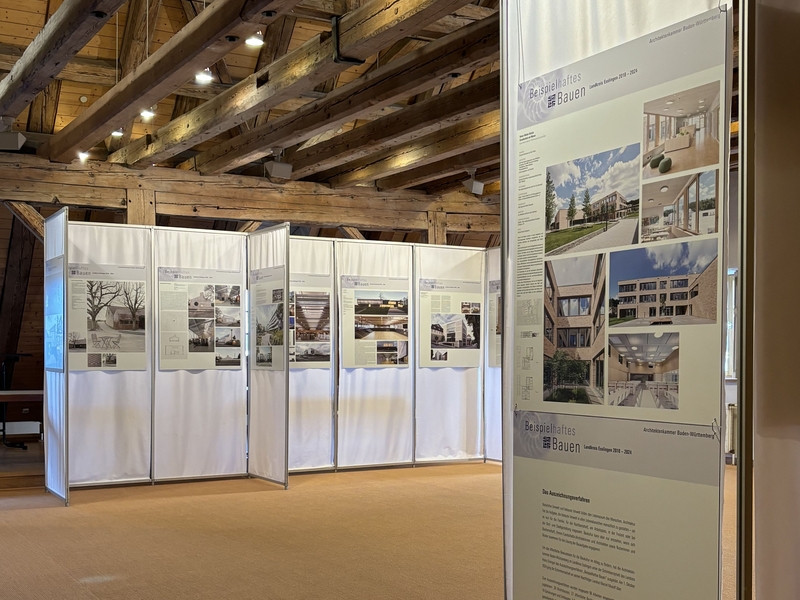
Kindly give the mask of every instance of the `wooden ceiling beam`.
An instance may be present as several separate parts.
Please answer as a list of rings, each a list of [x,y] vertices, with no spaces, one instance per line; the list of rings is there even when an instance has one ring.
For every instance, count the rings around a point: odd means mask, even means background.
[[[198,155],[182,166],[195,169],[205,174],[218,174],[240,167],[269,154],[272,148],[286,148],[302,142],[313,136],[341,125],[353,119],[372,112],[410,94],[451,78],[452,74],[466,71],[496,59],[499,53],[499,21],[497,15],[463,29],[404,56],[328,94],[324,99],[313,102],[292,113],[278,118]]]
[[[423,182],[417,175],[422,172],[418,168],[468,152],[496,144],[500,137],[500,120],[499,111],[494,111],[408,142],[371,155],[320,174],[320,178],[324,178],[333,188],[348,187],[361,183],[376,180],[377,189],[394,189],[413,186]],[[389,177],[398,173],[415,169],[415,176]],[[435,173],[434,168],[429,168],[431,180],[441,176]]]
[[[376,181],[377,187],[382,190],[394,190],[415,187],[440,178],[444,175],[448,175],[465,172],[469,168],[477,168],[489,165],[499,160],[500,156],[500,144],[489,140],[487,144],[480,145],[471,150],[461,153],[455,153],[450,156],[436,160]],[[445,147],[450,147],[445,139]],[[463,150],[469,150],[464,145]]]
[[[469,179],[469,175],[464,171],[459,171],[455,174],[425,183],[420,185],[420,189],[424,189],[428,194],[441,194],[460,189],[462,182]],[[490,165],[478,168],[476,165],[470,165],[466,168],[476,168],[475,178],[485,184],[499,181],[501,174],[500,165],[496,161],[499,156]]]
[[[16,118],[47,85],[57,76],[64,66],[103,26],[126,0],[65,0],[40,31],[8,74],[0,83],[0,129],[10,128]]]
[[[483,78],[465,84],[425,101],[419,103],[335,137],[328,141],[286,154],[285,160],[293,165],[293,179],[299,179],[340,165],[439,130],[465,120],[498,110],[500,102],[500,73],[498,71]]]
[[[350,239],[357,239],[362,240],[366,239],[364,236],[357,228],[348,226],[342,226],[337,229],[343,234],[345,238]]]
[[[172,122],[158,129],[153,135],[137,140],[109,157],[110,162],[132,165],[143,163],[158,163],[213,137],[302,92],[310,89],[350,67],[349,63],[333,61],[335,44],[330,33],[324,32],[313,37],[301,46],[260,71],[248,77],[228,91]],[[387,46],[462,6],[469,0],[372,0],[359,8],[344,15],[339,22],[338,44],[340,55],[357,60],[365,60]]]
[[[187,80],[187,74],[214,63],[256,30],[261,19],[261,10],[288,11],[299,0],[217,0],[156,51],[46,144],[39,148],[37,152],[53,161],[68,162],[74,159],[77,152],[89,148],[114,130],[130,121],[144,107],[153,105],[172,93]]]
[[[27,228],[36,239],[43,243],[44,239],[44,218],[35,208],[24,202],[6,201],[4,203],[6,207],[19,221],[23,225]]]

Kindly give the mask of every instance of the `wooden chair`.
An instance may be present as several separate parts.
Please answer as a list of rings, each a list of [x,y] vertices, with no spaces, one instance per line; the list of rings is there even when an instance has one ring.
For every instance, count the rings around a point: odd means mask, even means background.
[[[92,332],[91,336],[91,340],[93,348],[98,348],[102,347],[102,342],[98,339],[96,334]]]

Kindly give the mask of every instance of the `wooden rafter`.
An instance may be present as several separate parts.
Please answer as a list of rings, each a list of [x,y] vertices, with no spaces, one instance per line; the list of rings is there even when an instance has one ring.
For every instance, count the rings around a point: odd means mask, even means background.
[[[231,170],[269,154],[271,148],[291,146],[397,100],[437,82],[447,81],[454,73],[470,70],[495,59],[499,53],[499,23],[497,17],[491,17],[447,36],[388,64],[359,79],[338,88],[323,99],[312,103],[292,113],[274,120],[200,154],[183,166],[196,169],[206,174],[217,174]]]
[[[313,37],[301,46],[260,71],[250,76],[226,92],[183,116],[160,128],[150,137],[137,140],[109,157],[110,162],[132,165],[144,162],[157,163],[211,138],[304,91],[308,90],[348,68],[349,64],[333,62],[334,41],[328,32]],[[339,24],[338,42],[340,54],[354,59],[365,60],[383,48],[436,20],[464,4],[468,0],[372,0],[363,6],[343,16]]]
[[[441,178],[421,185],[424,190],[431,194],[440,194],[459,189],[462,182],[468,179],[469,175],[464,171],[460,171],[456,174]],[[481,168],[476,168],[475,178],[485,184],[499,181],[501,175],[501,171],[499,163],[495,163]],[[475,168],[476,164],[471,164],[466,168]],[[440,172],[437,177],[442,174]]]
[[[494,143],[479,147],[473,150],[439,160],[378,180],[375,185],[384,190],[410,188],[434,181],[444,176],[465,173],[466,169],[483,167],[497,162],[500,158],[500,143]]]
[[[357,228],[348,226],[339,226],[339,231],[343,234],[345,238],[352,239],[366,239],[364,236]]]
[[[7,208],[24,227],[29,230],[32,236],[42,242],[44,239],[44,218],[36,209],[24,202],[6,201],[4,203]]]
[[[13,67],[10,72],[0,83],[0,129],[10,127],[14,120],[31,102],[59,73],[65,64],[93,37],[124,2],[124,0],[66,0],[47,22]]]
[[[499,109],[500,78],[498,72],[450,90],[426,101],[419,103],[341,135],[335,137],[328,141],[286,154],[286,161],[293,164],[293,179],[299,179],[388,148],[468,119]]]
[[[62,83],[60,80],[53,80],[36,96],[30,106],[26,128],[28,132],[33,132],[51,134],[54,132]]]
[[[88,149],[115,129],[127,123],[145,106],[153,105],[173,92],[186,80],[186,72],[192,72],[214,62],[240,43],[259,26],[262,8],[286,12],[299,0],[219,0],[210,5],[203,13],[189,23],[83,113],[36,151],[41,155],[58,162],[68,162],[74,159],[78,151]]]

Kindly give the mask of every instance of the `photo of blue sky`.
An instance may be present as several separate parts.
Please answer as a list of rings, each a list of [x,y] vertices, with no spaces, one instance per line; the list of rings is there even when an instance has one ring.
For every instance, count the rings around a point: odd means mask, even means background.
[[[619,193],[628,201],[638,199],[639,195],[640,145],[636,143],[630,145],[552,166],[547,169],[553,181],[557,198],[557,209],[568,209],[570,196],[574,193],[578,210],[582,208],[584,191],[588,189],[593,202],[615,191]]]
[[[635,279],[661,277],[677,275],[700,274],[717,257],[718,243],[716,239],[707,239],[616,252],[610,253],[610,277],[609,298],[616,298],[619,291],[618,282]]]

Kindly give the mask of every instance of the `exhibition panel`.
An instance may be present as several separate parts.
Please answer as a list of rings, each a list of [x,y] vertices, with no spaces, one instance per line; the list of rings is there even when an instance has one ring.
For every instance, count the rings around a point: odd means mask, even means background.
[[[505,132],[504,214],[506,219],[505,260],[510,265],[505,293],[505,392],[513,409],[505,412],[504,449],[514,448],[505,480],[507,579],[513,597],[549,600],[562,597],[651,598],[720,597],[723,391],[724,239],[726,229],[728,151],[729,43],[732,11],[714,2],[675,2],[668,12],[636,2],[597,1],[591,9],[547,0],[533,4],[513,0],[506,5],[505,23],[516,22],[504,40]]]
[[[232,232],[156,229],[154,233],[154,262],[159,288],[155,306],[158,368],[155,373],[153,420],[154,438],[153,478],[159,480],[243,474],[247,473],[246,456],[247,432],[247,373],[241,362],[241,327],[218,327],[218,321],[227,315],[241,323],[241,291],[246,287],[246,235]]]
[[[416,443],[414,456],[416,461],[435,461],[483,457],[483,442],[482,353],[483,335],[482,320],[485,316],[484,269],[485,251],[466,248],[419,245],[415,247],[416,296],[419,333],[416,346],[419,358],[416,381],[415,412]]]
[[[288,486],[289,352],[288,328],[290,316],[286,304],[288,297],[290,260],[289,227],[288,223],[248,235],[249,306],[250,316],[250,368],[248,474]]]
[[[45,475],[45,487],[49,491],[69,503],[69,413],[66,350],[67,313],[66,308],[67,243],[68,209],[64,208],[45,220],[44,227],[44,257],[45,263],[44,292],[44,322],[45,405],[44,412]]]
[[[407,463],[413,462],[413,426],[414,369],[408,367],[413,364],[413,323],[409,322],[412,315],[413,247],[405,244],[347,241],[336,241],[336,274],[339,279],[339,310],[341,338],[339,348],[342,359],[339,371],[337,466],[347,467]]]
[[[486,340],[485,349],[484,385],[483,390],[485,441],[485,458],[500,461],[502,460],[502,364],[501,360],[502,348],[502,329],[501,254],[500,248],[494,248],[486,251],[486,312],[488,316],[484,328]]]
[[[291,255],[289,329],[290,344],[289,405],[289,470],[326,468],[334,466],[334,374],[335,349],[338,342],[335,305],[334,244],[332,240],[292,237],[290,241]]]
[[[66,295],[69,311],[68,351],[70,396],[69,429],[70,485],[149,481],[151,468],[152,307],[152,230],[146,227],[81,223],[71,222],[68,229],[69,275]]]

